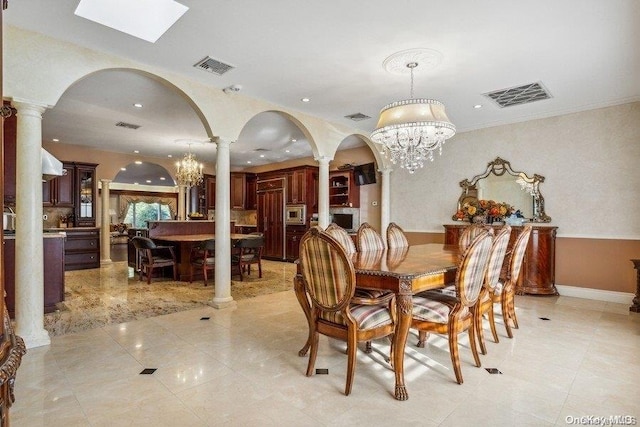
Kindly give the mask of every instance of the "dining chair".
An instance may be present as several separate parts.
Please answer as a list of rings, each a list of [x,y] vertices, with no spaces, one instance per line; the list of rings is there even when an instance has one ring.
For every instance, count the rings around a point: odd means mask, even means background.
[[[325,231],[335,239],[343,248],[347,254],[352,254],[356,252],[356,247],[354,241],[344,229],[335,223],[331,223],[326,229]]]
[[[202,270],[204,281],[204,286],[207,286],[207,279],[208,281],[207,271],[214,270],[215,268],[215,239],[210,239],[202,242],[192,248],[190,255],[190,269],[189,282],[192,283],[193,279],[193,274],[195,269]]]
[[[357,232],[356,245],[357,251],[384,250],[385,246],[384,241],[380,235],[371,225],[366,222],[362,223]]]
[[[238,240],[233,248],[231,264],[232,270],[237,269],[241,281],[243,281],[243,274],[246,270],[247,275],[250,275],[251,271],[251,264],[258,264],[258,277],[262,279],[262,267],[261,260],[264,243],[264,237],[253,237]]]
[[[532,230],[532,226],[526,225],[518,236],[515,242],[510,256],[506,280],[497,282],[493,297],[493,304],[501,304],[501,310],[504,324],[509,338],[513,338],[510,322],[513,322],[514,328],[518,329],[518,324],[515,309],[515,289],[521,270],[525,254]]]
[[[492,235],[494,234],[494,230],[492,226],[484,224],[472,224],[463,230],[460,236],[458,244],[459,245],[460,253],[463,253],[469,245],[475,238],[478,235],[483,231],[488,231]]]
[[[352,303],[355,289],[355,270],[350,257],[339,243],[327,233],[313,227],[303,237],[300,244],[300,273],[295,280],[300,280],[311,304],[309,319],[310,352],[306,375],[312,376],[317,355],[320,334],[345,341],[347,345],[347,372],[345,396],[351,393],[356,364],[357,343],[385,337],[393,334],[395,327],[394,314],[391,308],[395,304],[387,305],[383,304],[369,305]]]
[[[391,249],[396,248],[408,247],[409,244],[403,229],[393,222],[388,225],[386,233],[387,241],[387,248]]]
[[[473,240],[464,253],[458,266],[455,282],[456,296],[452,297],[441,294],[438,299],[426,298],[423,293],[412,297],[413,305],[411,327],[419,331],[418,347],[424,347],[428,333],[447,334],[448,338],[450,354],[457,382],[462,385],[463,378],[460,366],[458,347],[458,335],[462,332],[467,331],[472,352],[476,366],[481,366],[476,344],[475,331],[472,308],[477,302],[485,274],[489,258],[492,241],[488,231],[483,231]]]
[[[483,284],[477,303],[473,308],[475,319],[476,335],[480,345],[480,350],[483,355],[487,353],[484,337],[483,324],[483,318],[485,314],[488,314],[489,323],[494,340],[497,344],[499,341],[496,329],[493,306],[494,290],[499,282],[512,228],[508,225],[504,225],[494,238],[491,249],[488,265]]]
[[[172,246],[157,246],[154,241],[149,238],[140,236],[136,236],[132,238],[132,243],[139,253],[141,258],[139,274],[139,278],[140,282],[144,273],[147,277],[147,283],[150,284],[154,268],[161,268],[170,266],[173,267],[173,279],[177,281],[177,263],[174,251]]]

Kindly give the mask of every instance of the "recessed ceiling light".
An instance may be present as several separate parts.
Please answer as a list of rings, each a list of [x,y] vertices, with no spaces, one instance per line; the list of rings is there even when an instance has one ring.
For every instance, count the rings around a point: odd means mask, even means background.
[[[138,161],[140,160],[136,161],[135,160],[135,164],[140,165],[142,164],[142,161]]]
[[[295,138],[290,141],[292,142],[297,142],[297,138],[296,140]]]
[[[168,158],[172,158],[172,155],[170,154],[169,153]]]
[[[138,182],[134,182],[134,185],[139,185],[139,183]]]
[[[310,102],[310,98],[304,97],[305,98],[301,98],[301,101],[306,103],[309,102]]]
[[[153,181],[150,180],[146,180],[146,183],[150,183]]]
[[[79,16],[152,43],[156,42],[189,8],[173,0],[156,0],[152,2],[145,0],[81,0],[74,13]]]
[[[59,139],[57,138],[53,138],[52,141],[55,142],[59,142]]]
[[[123,167],[119,169],[122,171],[126,171],[127,170],[126,167]]]
[[[163,177],[158,178],[162,181],[167,180],[165,179],[167,178]]]
[[[259,154],[261,155],[258,157],[263,158],[266,156],[264,154]]]
[[[287,149],[287,150],[284,151],[287,153],[289,153],[291,151]]]
[[[247,161],[247,164],[251,164],[252,162],[251,161]]]
[[[140,153],[139,152],[139,150],[134,150],[133,152],[136,154]]]
[[[139,103],[134,103],[133,106],[137,108],[142,108],[143,106],[143,104]]]
[[[472,108],[477,109],[478,109],[482,108],[482,105],[481,104],[477,104]]]

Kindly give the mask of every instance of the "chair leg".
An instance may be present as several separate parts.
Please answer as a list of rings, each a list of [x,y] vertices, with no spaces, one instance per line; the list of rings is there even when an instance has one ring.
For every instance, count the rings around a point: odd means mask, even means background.
[[[487,353],[486,347],[483,330],[483,319],[481,311],[481,307],[476,306],[473,312],[472,327],[475,331],[477,335],[478,342],[480,345],[480,350],[483,355]]]
[[[259,278],[262,278],[262,272],[261,259],[258,263],[258,266]]]
[[[475,328],[471,324],[468,329],[469,339],[471,348],[475,363],[476,367],[481,367],[481,363],[478,352],[477,345],[476,346]]]
[[[177,281],[177,266],[174,262],[173,267],[173,280],[176,281]]]
[[[315,330],[315,326],[312,326],[313,330],[310,331],[311,345],[310,344],[309,358],[306,376],[312,376],[316,360],[319,341],[319,333]]]
[[[143,272],[144,268],[145,267],[141,265],[139,271],[139,281],[142,281]]]
[[[207,281],[208,279],[207,274],[207,270],[206,266],[207,265],[203,266],[203,274],[204,282],[204,286],[207,286]]]
[[[515,329],[519,329],[519,327],[515,310],[515,300],[514,293],[510,293],[509,303],[510,313],[510,317],[513,321],[514,327]]]
[[[151,275],[152,277],[154,267],[150,266],[147,269],[147,284],[150,284],[151,280]]]
[[[489,310],[489,322],[491,330],[494,340],[495,343],[498,343],[499,341],[495,323],[495,316],[494,312],[493,303],[491,303]]]
[[[450,355],[456,378],[457,384],[463,384],[463,379],[459,360],[458,341],[458,335],[455,331],[450,324],[449,329],[449,341]]]
[[[353,381],[357,359],[356,360],[357,348],[357,341],[355,331],[349,331],[348,336],[347,348],[348,354],[348,362],[346,383],[345,390],[345,395],[347,396],[351,393]]]
[[[240,281],[243,281],[243,270],[244,266],[241,264],[240,263],[239,271],[240,277]]]
[[[420,348],[424,348],[425,347],[425,343],[428,336],[427,332],[423,331],[419,331],[419,339],[416,345],[416,346]]]
[[[508,305],[508,293],[503,293],[501,297],[501,306],[504,324],[506,329],[507,335],[509,338],[513,338],[513,334],[511,329],[510,320],[510,311]]]
[[[190,264],[189,271],[189,283],[191,284],[193,280],[193,266],[194,265]]]

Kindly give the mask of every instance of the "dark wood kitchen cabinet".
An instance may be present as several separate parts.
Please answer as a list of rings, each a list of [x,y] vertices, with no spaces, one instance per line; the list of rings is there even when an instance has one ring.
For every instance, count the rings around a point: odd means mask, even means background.
[[[230,208],[234,210],[243,210],[245,207],[246,181],[245,177],[245,173],[231,173],[230,178]]]
[[[64,262],[66,271],[95,268],[100,268],[100,232],[99,228],[70,228],[66,230],[67,237],[65,247],[65,251]]]
[[[299,257],[299,247],[300,241],[304,235],[308,228],[304,226],[286,226],[286,257],[287,261],[296,261]]]
[[[42,189],[43,207],[50,207],[54,206],[59,207],[74,207],[75,201],[75,167],[73,163],[65,163],[63,165],[63,170],[67,172],[65,175],[54,178],[49,181],[43,182]]]
[[[4,165],[4,198],[5,204],[15,204],[16,196],[16,153],[17,141],[16,142],[17,120],[14,108],[12,114],[8,117],[4,118],[3,130],[4,134],[4,140],[3,144],[4,154],[3,167]],[[10,107],[11,105],[9,101],[4,101],[4,107]]]
[[[96,170],[97,164],[81,163],[75,163],[75,201],[74,205],[75,211],[75,227],[95,227],[96,223],[96,201],[97,193]]]
[[[247,173],[245,179],[246,183],[245,200],[245,210],[257,210],[257,187],[256,185],[257,181],[257,177],[255,174]]]

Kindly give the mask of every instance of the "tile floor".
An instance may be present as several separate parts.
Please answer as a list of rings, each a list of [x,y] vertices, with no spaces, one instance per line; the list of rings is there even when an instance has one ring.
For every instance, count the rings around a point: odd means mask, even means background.
[[[207,307],[52,338],[51,346],[30,349],[24,358],[16,380],[16,402],[11,409],[12,426],[270,426],[416,425],[427,426],[526,426],[564,425],[570,417],[624,415],[640,417],[640,315],[628,312],[628,306],[566,297],[517,297],[516,303],[520,326],[513,339],[506,338],[503,326],[499,325],[500,343],[488,342],[488,355],[482,357],[483,369],[475,367],[465,338],[460,351],[465,384],[455,383],[445,339],[431,335],[426,349],[416,349],[411,335],[405,365],[410,400],[401,403],[393,399],[393,374],[384,358],[389,349],[385,340],[374,343],[374,352],[368,355],[360,350],[352,395],[343,396],[346,368],[343,343],[322,337],[316,368],[329,368],[329,375],[304,376],[308,358],[297,355],[306,338],[306,322],[292,291],[238,301],[237,309],[219,310]],[[490,375],[484,367],[498,368],[503,374]],[[152,375],[139,375],[144,368],[158,368]]]

